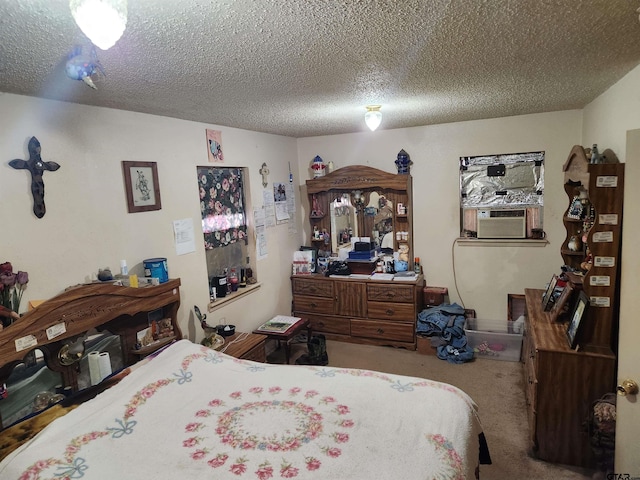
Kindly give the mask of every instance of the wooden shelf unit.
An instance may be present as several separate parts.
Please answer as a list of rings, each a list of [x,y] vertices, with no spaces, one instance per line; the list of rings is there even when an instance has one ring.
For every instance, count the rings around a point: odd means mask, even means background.
[[[584,273],[582,287],[590,299],[590,304],[582,323],[579,341],[583,345],[606,347],[616,350],[617,345],[621,240],[622,232],[624,185],[624,163],[589,164],[584,148],[579,146],[574,146],[563,169],[565,173],[565,190],[569,199],[569,206],[564,216],[563,222],[566,230],[566,238],[561,248],[561,254],[565,265],[580,270],[589,250],[592,258],[591,268]],[[583,219],[568,218],[572,200],[580,190],[586,191],[585,207],[593,210],[593,222],[582,250],[578,252],[571,251],[567,246],[571,236],[584,234]]]

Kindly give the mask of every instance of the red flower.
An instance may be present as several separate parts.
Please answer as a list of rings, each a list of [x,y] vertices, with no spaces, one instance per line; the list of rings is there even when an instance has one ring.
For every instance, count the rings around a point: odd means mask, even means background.
[[[11,263],[9,262],[5,262],[1,264],[0,265],[0,274],[9,274],[13,273],[13,268]]]

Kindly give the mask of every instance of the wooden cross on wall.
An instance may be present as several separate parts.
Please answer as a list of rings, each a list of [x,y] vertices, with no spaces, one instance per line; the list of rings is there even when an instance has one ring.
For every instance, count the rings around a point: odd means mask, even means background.
[[[59,169],[60,165],[52,161],[46,162],[41,159],[41,146],[36,137],[32,137],[29,141],[28,146],[29,156],[29,160],[14,159],[9,162],[10,166],[15,169],[27,169],[31,174],[31,189],[34,203],[33,206],[33,211],[37,218],[41,218],[45,215],[46,211],[44,200],[44,184],[42,176],[45,170],[50,171],[55,171]]]

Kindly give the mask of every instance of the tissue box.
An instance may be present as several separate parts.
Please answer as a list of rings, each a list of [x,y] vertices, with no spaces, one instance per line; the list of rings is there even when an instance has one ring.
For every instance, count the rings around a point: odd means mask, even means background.
[[[465,330],[468,346],[474,350],[474,356],[477,358],[486,358],[495,360],[512,361],[519,361],[523,338],[522,334],[510,333],[507,321],[486,320],[473,318],[466,318],[464,331]]]

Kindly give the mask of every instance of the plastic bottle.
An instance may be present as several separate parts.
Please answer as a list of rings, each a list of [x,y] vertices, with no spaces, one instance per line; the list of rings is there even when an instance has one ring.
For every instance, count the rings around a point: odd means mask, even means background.
[[[125,276],[128,275],[128,269],[126,260],[122,260],[121,259],[120,264],[121,275]]]
[[[419,257],[415,257],[414,262],[414,272],[419,275],[422,272],[420,263],[420,259]]]

